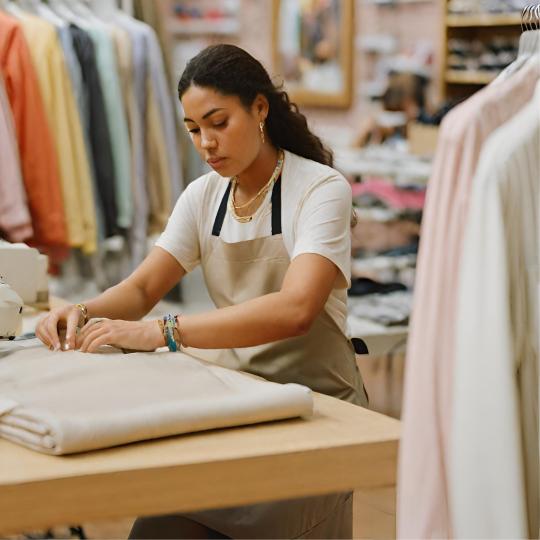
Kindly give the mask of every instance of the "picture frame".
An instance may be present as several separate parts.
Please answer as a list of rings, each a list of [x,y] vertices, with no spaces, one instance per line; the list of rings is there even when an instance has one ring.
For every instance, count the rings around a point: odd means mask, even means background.
[[[353,91],[353,56],[354,0],[273,0],[272,52],[275,74],[281,77],[292,101],[299,105],[315,107],[334,107],[347,108],[351,106]]]

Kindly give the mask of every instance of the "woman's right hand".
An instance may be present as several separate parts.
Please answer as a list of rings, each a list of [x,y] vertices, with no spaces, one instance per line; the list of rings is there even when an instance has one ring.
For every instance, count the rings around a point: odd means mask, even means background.
[[[75,305],[68,305],[51,310],[45,317],[43,317],[39,322],[36,328],[36,336],[46,345],[53,350],[70,349],[74,349],[76,345],[76,329],[84,324],[84,317],[82,311]],[[59,331],[66,329],[64,343],[62,347]]]

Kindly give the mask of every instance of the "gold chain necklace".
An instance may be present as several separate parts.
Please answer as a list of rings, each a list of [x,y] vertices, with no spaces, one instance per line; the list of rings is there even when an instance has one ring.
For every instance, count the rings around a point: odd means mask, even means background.
[[[235,202],[235,196],[238,180],[237,176],[232,178],[232,183],[231,196],[229,200],[229,208],[233,216],[238,222],[243,223],[251,221],[256,210],[247,216],[239,216],[236,211],[248,207],[258,199],[261,195],[266,196],[269,190],[281,173],[284,159],[284,154],[282,150],[279,150],[278,161],[274,170],[269,180],[250,201],[241,205],[237,205]]]
[[[248,207],[264,193],[265,195],[267,192],[270,184],[272,180],[272,176],[270,179],[259,191],[255,196],[246,203],[241,205],[237,205],[235,201],[235,196],[238,183],[236,176],[233,180],[233,185],[232,196],[234,208],[237,210],[243,209]]]

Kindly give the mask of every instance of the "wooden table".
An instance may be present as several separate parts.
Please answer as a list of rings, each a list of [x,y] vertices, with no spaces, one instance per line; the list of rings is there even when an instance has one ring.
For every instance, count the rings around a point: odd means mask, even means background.
[[[397,452],[400,424],[395,419],[316,393],[314,417],[184,435],[70,456],[58,457],[40,454],[0,439],[0,535],[62,524],[123,517],[205,509],[355,489],[370,489],[395,485]]]
[[[138,515],[152,515],[177,511],[190,511],[355,489],[362,499],[374,494],[380,499],[381,491],[396,484],[396,466],[400,424],[397,420],[320,394],[314,394],[315,412],[314,417],[211,431],[138,443],[110,449],[59,457],[40,454],[0,439],[0,535],[68,524],[105,520]],[[33,312],[24,317],[25,331],[32,330],[40,315]],[[190,350],[194,356],[211,359],[213,351]],[[55,306],[65,302],[54,297],[50,303]]]

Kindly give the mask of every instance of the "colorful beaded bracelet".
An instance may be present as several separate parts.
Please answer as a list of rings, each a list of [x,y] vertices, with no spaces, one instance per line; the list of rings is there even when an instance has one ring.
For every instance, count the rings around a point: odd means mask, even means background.
[[[171,352],[175,352],[181,349],[181,344],[180,335],[176,326],[178,319],[177,315],[168,314],[163,317],[162,324],[160,324],[167,346]]]

